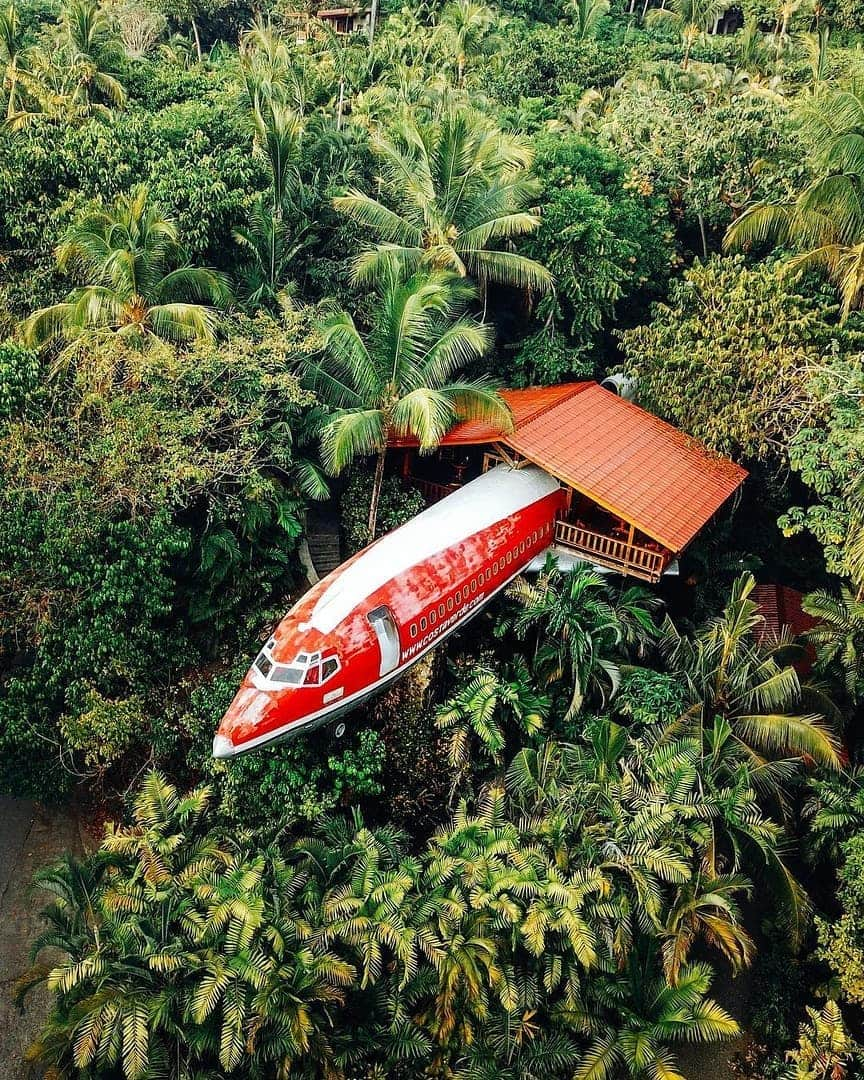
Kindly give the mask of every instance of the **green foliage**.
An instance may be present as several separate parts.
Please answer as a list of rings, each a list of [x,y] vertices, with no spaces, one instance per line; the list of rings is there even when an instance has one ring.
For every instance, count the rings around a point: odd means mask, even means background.
[[[658,601],[644,590],[632,589],[615,596],[600,573],[588,564],[579,564],[570,571],[562,570],[551,552],[535,582],[525,577],[518,578],[508,590],[508,594],[516,603],[516,613],[503,617],[496,631],[502,635],[511,628],[517,639],[529,642],[533,672],[543,686],[560,686],[569,701],[565,720],[571,720],[591,698],[603,702],[616,695],[620,682],[619,660],[629,646],[639,647],[654,637],[656,630],[651,614]]]
[[[859,1007],[864,1001],[864,834],[858,832],[842,845],[844,860],[839,872],[839,886],[837,894],[842,912],[839,919],[816,919],[819,940],[818,956],[830,966],[844,1000]]]
[[[859,356],[830,358],[814,375],[809,385],[814,406],[806,420],[789,437],[788,450],[790,463],[809,490],[807,503],[802,506],[790,506],[779,522],[786,536],[808,533],[813,535],[823,549],[827,569],[834,574],[848,575],[850,570],[848,541],[853,531],[853,515],[855,487],[864,465],[864,411],[864,377]]]
[[[777,1052],[790,1045],[802,1014],[802,1003],[806,993],[807,979],[801,963],[790,948],[788,941],[776,927],[769,927],[769,940],[754,962],[753,975],[753,999],[755,1004],[751,1021],[754,1033],[758,1039]]]
[[[141,699],[135,696],[119,700],[106,699],[96,691],[91,689],[84,694],[78,711],[74,714],[61,716],[59,720],[59,734],[71,751],[80,753],[85,765],[104,769],[120,760],[146,728],[146,713],[143,708]]]
[[[739,256],[696,263],[671,289],[668,303],[656,305],[651,323],[621,334],[627,370],[639,379],[639,402],[717,451],[753,457],[782,456],[790,436],[790,419],[806,417],[811,407],[811,382],[835,333],[823,309],[786,279],[779,279],[775,265],[765,264],[749,268]]]
[[[554,103],[557,98],[578,95],[587,88],[612,86],[645,52],[640,47],[638,34],[633,44],[625,45],[619,41],[582,40],[576,28],[564,22],[556,26],[537,25],[527,28],[518,23],[510,28],[496,64],[488,66],[482,77],[483,89],[504,106],[518,106],[523,99],[537,98]]]
[[[0,128],[0,241],[12,247],[51,249],[76,211],[94,197],[107,202],[139,183],[147,185],[155,202],[174,220],[191,257],[224,265],[227,235],[239,221],[247,194],[264,185],[260,164],[251,154],[251,134],[220,98],[225,93],[214,79],[212,97],[170,105],[155,113],[134,109],[113,119],[111,126],[91,124],[80,127],[58,127],[38,120],[16,136]]]
[[[642,667],[629,667],[622,670],[620,685],[614,703],[615,713],[624,718],[638,730],[655,724],[668,725],[679,718],[685,710],[687,700],[685,683],[669,674]]]
[[[543,224],[522,246],[524,252],[548,267],[556,279],[556,291],[541,300],[537,314],[547,325],[551,322],[576,350],[587,350],[596,344],[600,330],[614,322],[619,309],[626,309],[628,321],[633,319],[646,297],[659,292],[672,259],[671,237],[661,202],[645,198],[624,186],[625,165],[610,154],[597,149],[582,138],[545,136],[537,141],[535,168],[543,183],[540,199]],[[568,375],[566,368],[558,371],[538,361],[538,373],[554,379]]]
[[[369,507],[371,499],[372,478],[368,472],[360,468],[352,469],[340,499],[340,521],[347,552],[352,554],[360,550],[370,542],[368,527]],[[425,499],[419,490],[409,485],[397,476],[389,475],[384,477],[378,508],[376,539],[414,517],[426,507]]]
[[[0,458],[6,481],[0,500],[0,581],[10,601],[0,623],[4,667],[8,677],[0,722],[4,789],[60,795],[54,770],[62,748],[55,744],[56,716],[62,712],[71,731],[91,689],[110,701],[151,693],[188,669],[245,612],[283,593],[295,580],[300,503],[294,483],[295,441],[300,407],[308,398],[285,368],[286,353],[301,352],[305,330],[301,319],[288,327],[263,320],[239,324],[230,343],[197,348],[179,367],[170,349],[141,354],[111,344],[86,350],[86,366],[49,385],[46,413],[13,417],[0,427]],[[47,759],[56,764],[39,778]]]
[[[523,340],[512,357],[508,356],[498,363],[502,376],[509,387],[521,387],[556,384],[563,381],[592,379],[595,374],[595,361],[585,354],[584,348],[574,348],[568,345],[566,337],[552,329],[541,329]]]
[[[38,354],[12,341],[0,341],[0,422],[6,421],[21,414],[37,391],[41,372]]]

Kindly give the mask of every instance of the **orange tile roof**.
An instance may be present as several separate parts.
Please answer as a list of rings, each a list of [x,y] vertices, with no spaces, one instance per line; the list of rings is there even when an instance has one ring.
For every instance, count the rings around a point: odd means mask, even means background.
[[[500,395],[510,407],[516,430],[544,411],[556,405],[567,398],[593,385],[586,382],[567,384],[545,388],[507,389],[501,391]],[[441,445],[472,445],[501,441],[502,434],[500,429],[482,421],[464,421],[453,427],[441,441]],[[419,445],[415,438],[391,439],[391,447],[413,447]]]
[[[501,392],[513,411],[515,431],[504,436],[486,424],[467,422],[458,425],[442,440],[445,446],[500,441],[674,552],[681,552],[746,478],[746,471],[644,410],[593,383],[574,383],[556,387]],[[412,445],[409,440],[394,445]]]

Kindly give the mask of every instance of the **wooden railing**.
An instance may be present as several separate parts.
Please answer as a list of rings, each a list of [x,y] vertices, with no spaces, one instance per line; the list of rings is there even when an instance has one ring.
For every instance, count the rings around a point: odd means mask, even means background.
[[[588,556],[592,562],[650,582],[659,582],[668,559],[668,554],[589,530],[581,526],[558,520],[556,524],[556,542]]]
[[[454,483],[448,484],[443,484],[415,477],[411,477],[411,483],[418,488],[430,504],[435,503],[444,498],[458,489],[460,485]]]

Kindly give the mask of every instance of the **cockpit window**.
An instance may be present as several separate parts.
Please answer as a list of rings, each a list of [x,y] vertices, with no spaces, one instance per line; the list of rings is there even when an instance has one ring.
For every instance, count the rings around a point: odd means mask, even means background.
[[[267,653],[272,645],[270,641],[264,650],[260,653],[254,662],[254,667],[269,683],[285,685],[303,685],[316,686],[331,679],[342,668],[338,657],[331,655],[322,661],[321,652],[311,653],[299,653],[291,664],[276,663]]]
[[[302,668],[297,666],[276,665],[270,677],[273,682],[292,685],[296,685],[302,682],[304,673]]]

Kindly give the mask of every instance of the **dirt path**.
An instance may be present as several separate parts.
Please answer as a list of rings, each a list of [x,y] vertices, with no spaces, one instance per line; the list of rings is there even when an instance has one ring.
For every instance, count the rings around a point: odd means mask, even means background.
[[[29,997],[26,1012],[22,1014],[13,1003],[12,996],[15,981],[28,965],[29,942],[42,927],[37,914],[43,905],[43,898],[31,890],[32,876],[37,869],[52,861],[65,851],[80,853],[82,848],[77,818],[65,808],[48,811],[30,802],[0,798],[0,1080],[27,1080],[41,1075],[41,1071],[30,1068],[23,1061],[23,1053],[35,1034],[49,1006],[46,992],[35,992]]]
[[[729,1080],[732,1075],[730,1064],[735,1055],[743,1052],[749,1044],[750,1038],[744,1029],[752,1014],[752,1002],[753,990],[751,973],[748,969],[732,979],[727,966],[718,961],[715,965],[717,974],[712,985],[710,996],[737,1020],[743,1031],[738,1038],[718,1044],[698,1044],[675,1047],[675,1052],[680,1070],[688,1080]]]

